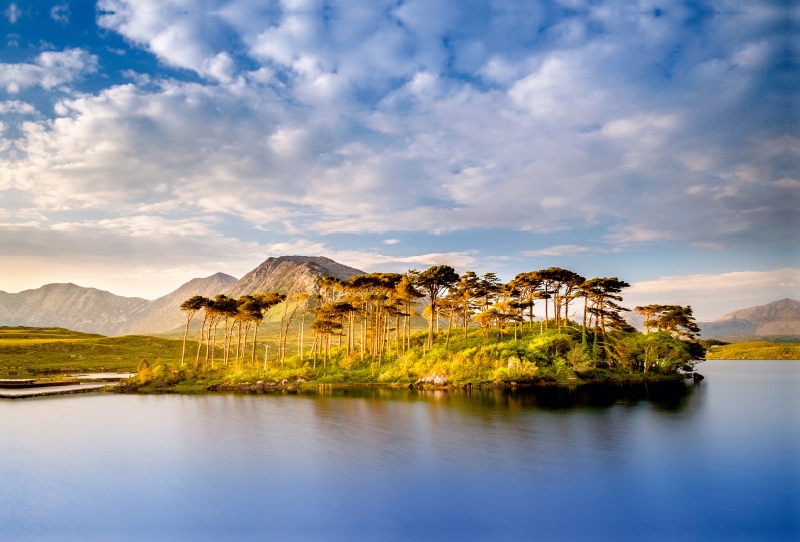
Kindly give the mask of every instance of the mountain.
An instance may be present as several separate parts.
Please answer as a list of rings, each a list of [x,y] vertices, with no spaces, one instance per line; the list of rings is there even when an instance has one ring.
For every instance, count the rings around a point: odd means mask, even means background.
[[[283,293],[300,292],[315,293],[317,289],[316,285],[319,278],[326,276],[333,276],[343,280],[357,274],[362,274],[363,271],[340,264],[326,257],[290,256],[271,257],[247,274],[235,284],[225,291],[226,296],[237,297],[246,294],[260,293],[274,291]]]
[[[302,291],[315,294],[318,278],[331,275],[344,280],[363,271],[346,266],[324,257],[284,256],[276,258],[269,258],[239,280],[223,273],[193,279],[169,294],[152,301],[115,295],[105,291],[68,284],[52,284],[13,294],[0,291],[0,325],[46,327],[62,327],[78,331],[97,333],[107,335],[167,333],[183,326],[186,320],[179,304],[194,295],[212,297],[220,293],[235,297],[247,294],[275,291],[285,293]]]
[[[69,283],[47,284],[37,289],[27,290],[14,294],[0,292],[0,325],[20,325],[40,327],[64,327],[72,330],[113,335],[122,333],[129,324],[130,316],[151,302],[143,298],[118,296],[111,293],[93,288],[86,288]]]
[[[124,330],[126,334],[143,334],[162,333],[185,325],[185,314],[179,309],[182,302],[195,295],[201,295],[207,297],[212,297],[224,291],[237,282],[236,278],[223,273],[217,273],[208,277],[193,279],[169,294],[152,301],[137,311],[130,315],[129,324]]]
[[[699,322],[703,338],[722,338],[743,337],[752,338],[761,337],[796,336],[800,337],[800,302],[786,298],[763,305],[738,310],[725,315],[712,322]]]

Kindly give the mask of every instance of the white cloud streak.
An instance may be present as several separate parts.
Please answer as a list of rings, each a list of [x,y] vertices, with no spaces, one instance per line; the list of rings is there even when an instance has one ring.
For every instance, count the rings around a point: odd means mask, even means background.
[[[97,71],[97,57],[81,49],[67,49],[63,51],[48,51],[40,53],[35,59],[33,63],[0,63],[0,86],[5,87],[6,93],[15,94],[21,90],[34,86],[39,86],[48,90],[65,83],[69,83],[83,75]]]

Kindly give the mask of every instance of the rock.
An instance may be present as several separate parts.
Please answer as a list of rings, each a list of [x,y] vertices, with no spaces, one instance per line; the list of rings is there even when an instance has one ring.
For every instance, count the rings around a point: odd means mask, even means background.
[[[305,380],[301,378],[300,377],[297,381],[297,384],[302,384],[306,383],[306,380]]]
[[[418,379],[414,386],[421,387],[426,384],[438,386],[444,386],[448,385],[448,379],[444,376],[433,373],[432,375],[422,378]]]
[[[284,379],[282,381],[281,379],[280,385],[286,387],[288,383],[288,380]]]
[[[693,375],[693,379],[695,382],[699,382],[699,381],[704,379],[704,376],[696,372]]]
[[[265,384],[264,382],[259,380],[259,381],[256,382],[256,388],[260,390],[262,390],[265,388]]]

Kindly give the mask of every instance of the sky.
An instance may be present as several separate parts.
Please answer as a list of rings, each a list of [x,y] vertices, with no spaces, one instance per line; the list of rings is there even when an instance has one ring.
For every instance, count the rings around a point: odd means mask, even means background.
[[[800,9],[788,1],[412,0],[229,0],[100,0],[96,2],[17,1],[0,5],[0,290],[12,292],[65,281],[152,300],[192,278],[221,271],[239,277],[271,255],[323,255],[366,271],[397,271],[443,264],[512,279],[517,273],[556,265],[587,276],[617,276],[633,284],[625,301],[692,304],[699,319],[713,319],[734,309],[800,295],[800,253],[797,212],[800,207],[800,124],[798,114]]]

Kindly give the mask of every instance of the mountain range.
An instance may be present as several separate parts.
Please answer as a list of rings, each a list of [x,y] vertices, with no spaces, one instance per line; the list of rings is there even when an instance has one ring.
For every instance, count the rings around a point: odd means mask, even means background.
[[[110,335],[167,333],[182,326],[186,320],[179,304],[193,295],[213,296],[222,293],[235,297],[247,294],[275,291],[283,293],[306,292],[312,294],[316,292],[318,279],[325,276],[334,276],[343,280],[363,271],[340,264],[326,257],[284,256],[269,258],[240,279],[219,272],[208,277],[192,279],[171,293],[152,301],[141,298],[119,296],[106,291],[69,284],[51,284],[13,294],[0,291],[0,326],[62,327],[78,331]]]
[[[712,322],[698,322],[702,337],[732,340],[738,340],[757,338],[792,337],[800,337],[800,302],[786,298],[763,305],[738,310],[725,315]]]
[[[343,265],[325,257],[283,256],[269,258],[240,279],[221,273],[191,280],[169,294],[154,300],[120,296],[101,290],[69,284],[51,284],[13,294],[0,291],[0,325],[12,326],[59,327],[108,335],[168,333],[180,328],[186,322],[179,305],[194,294],[209,297],[222,293],[235,297],[247,294],[274,291],[285,293],[303,292],[316,294],[318,278],[331,275],[344,280],[363,271]],[[764,305],[734,311],[712,322],[698,322],[702,338],[716,338],[732,341],[759,338],[800,337],[800,302],[787,298]],[[629,313],[630,324],[642,328],[638,313]]]

